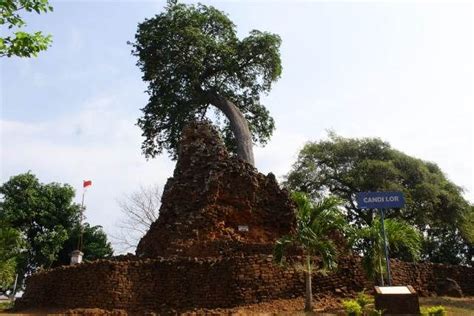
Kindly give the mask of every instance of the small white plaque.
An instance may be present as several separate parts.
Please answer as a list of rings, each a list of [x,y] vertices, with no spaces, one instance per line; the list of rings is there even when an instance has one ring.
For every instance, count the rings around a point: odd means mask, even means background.
[[[249,231],[249,227],[246,225],[238,225],[238,231],[241,232],[247,232]]]
[[[380,293],[383,294],[411,294],[410,290],[405,286],[386,286],[384,287],[379,287]]]

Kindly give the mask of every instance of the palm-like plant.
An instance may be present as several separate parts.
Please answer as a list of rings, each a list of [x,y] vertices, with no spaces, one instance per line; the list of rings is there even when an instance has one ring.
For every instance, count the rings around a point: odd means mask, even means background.
[[[274,250],[274,258],[277,263],[283,263],[285,258],[284,254],[288,246],[293,245],[301,248],[304,254],[301,267],[305,274],[306,293],[305,302],[305,310],[308,311],[312,310],[312,297],[311,276],[314,271],[324,272],[335,269],[337,266],[336,260],[338,255],[338,250],[336,245],[330,237],[331,233],[338,231],[344,231],[346,226],[346,222],[344,217],[339,208],[342,202],[337,197],[327,197],[318,202],[313,203],[306,194],[299,192],[294,192],[291,196],[297,206],[296,215],[297,225],[294,234],[284,236],[277,241]],[[313,267],[313,256],[319,257],[321,262],[318,270]]]
[[[368,276],[376,280],[378,276],[379,285],[383,285],[383,280],[384,276],[387,272],[385,262],[384,243],[383,234],[381,230],[381,222],[378,216],[373,222],[372,226],[358,228],[351,231],[349,240],[353,247],[363,254],[363,266]],[[385,232],[387,239],[387,245],[390,250],[397,251],[404,250],[415,260],[419,257],[421,249],[421,244],[422,238],[419,232],[414,227],[403,221],[394,219],[384,219]]]

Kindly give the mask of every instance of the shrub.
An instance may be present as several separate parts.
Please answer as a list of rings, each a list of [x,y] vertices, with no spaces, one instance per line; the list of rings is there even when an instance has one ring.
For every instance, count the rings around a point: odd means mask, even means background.
[[[373,297],[365,293],[364,290],[362,291],[357,293],[356,301],[360,306],[363,310],[367,305],[375,303]]]
[[[370,310],[368,314],[370,316],[382,316],[383,314],[383,310],[379,310],[373,309],[375,310]]]
[[[447,315],[445,307],[444,307],[440,305],[439,306],[423,307],[421,309],[421,314],[424,316],[443,316]]]
[[[8,301],[4,302],[0,302],[0,311],[8,310],[9,309],[13,307],[13,302],[11,301]]]
[[[344,309],[348,316],[357,316],[362,314],[362,308],[356,300],[346,300],[342,302]]]

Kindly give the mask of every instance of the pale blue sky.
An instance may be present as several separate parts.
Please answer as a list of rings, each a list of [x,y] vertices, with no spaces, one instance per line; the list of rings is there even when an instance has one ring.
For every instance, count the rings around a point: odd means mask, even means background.
[[[419,158],[436,162],[450,179],[467,190],[466,197],[474,202],[473,168],[474,46],[473,5],[469,3],[385,2],[381,3],[268,1],[258,2],[205,2],[229,13],[242,37],[253,28],[278,33],[282,38],[283,75],[265,101],[276,121],[277,129],[268,147],[256,149],[256,165],[264,173],[272,171],[279,177],[287,172],[305,141],[325,138],[328,128],[345,137],[379,137],[391,143],[393,147]],[[88,221],[102,225],[111,233],[120,215],[116,201],[122,194],[132,192],[142,184],[158,183],[163,185],[172,172],[174,163],[164,156],[147,162],[140,152],[141,133],[134,124],[147,100],[140,72],[126,42],[133,39],[138,23],[160,11],[165,2],[120,2],[110,1],[92,2],[54,1],[54,13],[27,16],[29,27],[54,34],[53,46],[36,59],[1,59],[1,183],[16,174],[30,170],[44,182],[56,181],[70,183],[80,191],[83,178],[94,182],[86,197]]]

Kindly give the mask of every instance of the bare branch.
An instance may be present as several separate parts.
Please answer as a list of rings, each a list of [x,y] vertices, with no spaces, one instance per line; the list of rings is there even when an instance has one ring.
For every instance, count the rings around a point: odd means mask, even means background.
[[[120,248],[119,251],[125,252],[134,251],[140,239],[148,230],[151,224],[158,219],[159,211],[161,204],[161,188],[156,184],[148,186],[140,186],[139,190],[121,198],[117,201],[122,213],[122,218],[118,223],[119,233],[111,236],[115,243]]]

